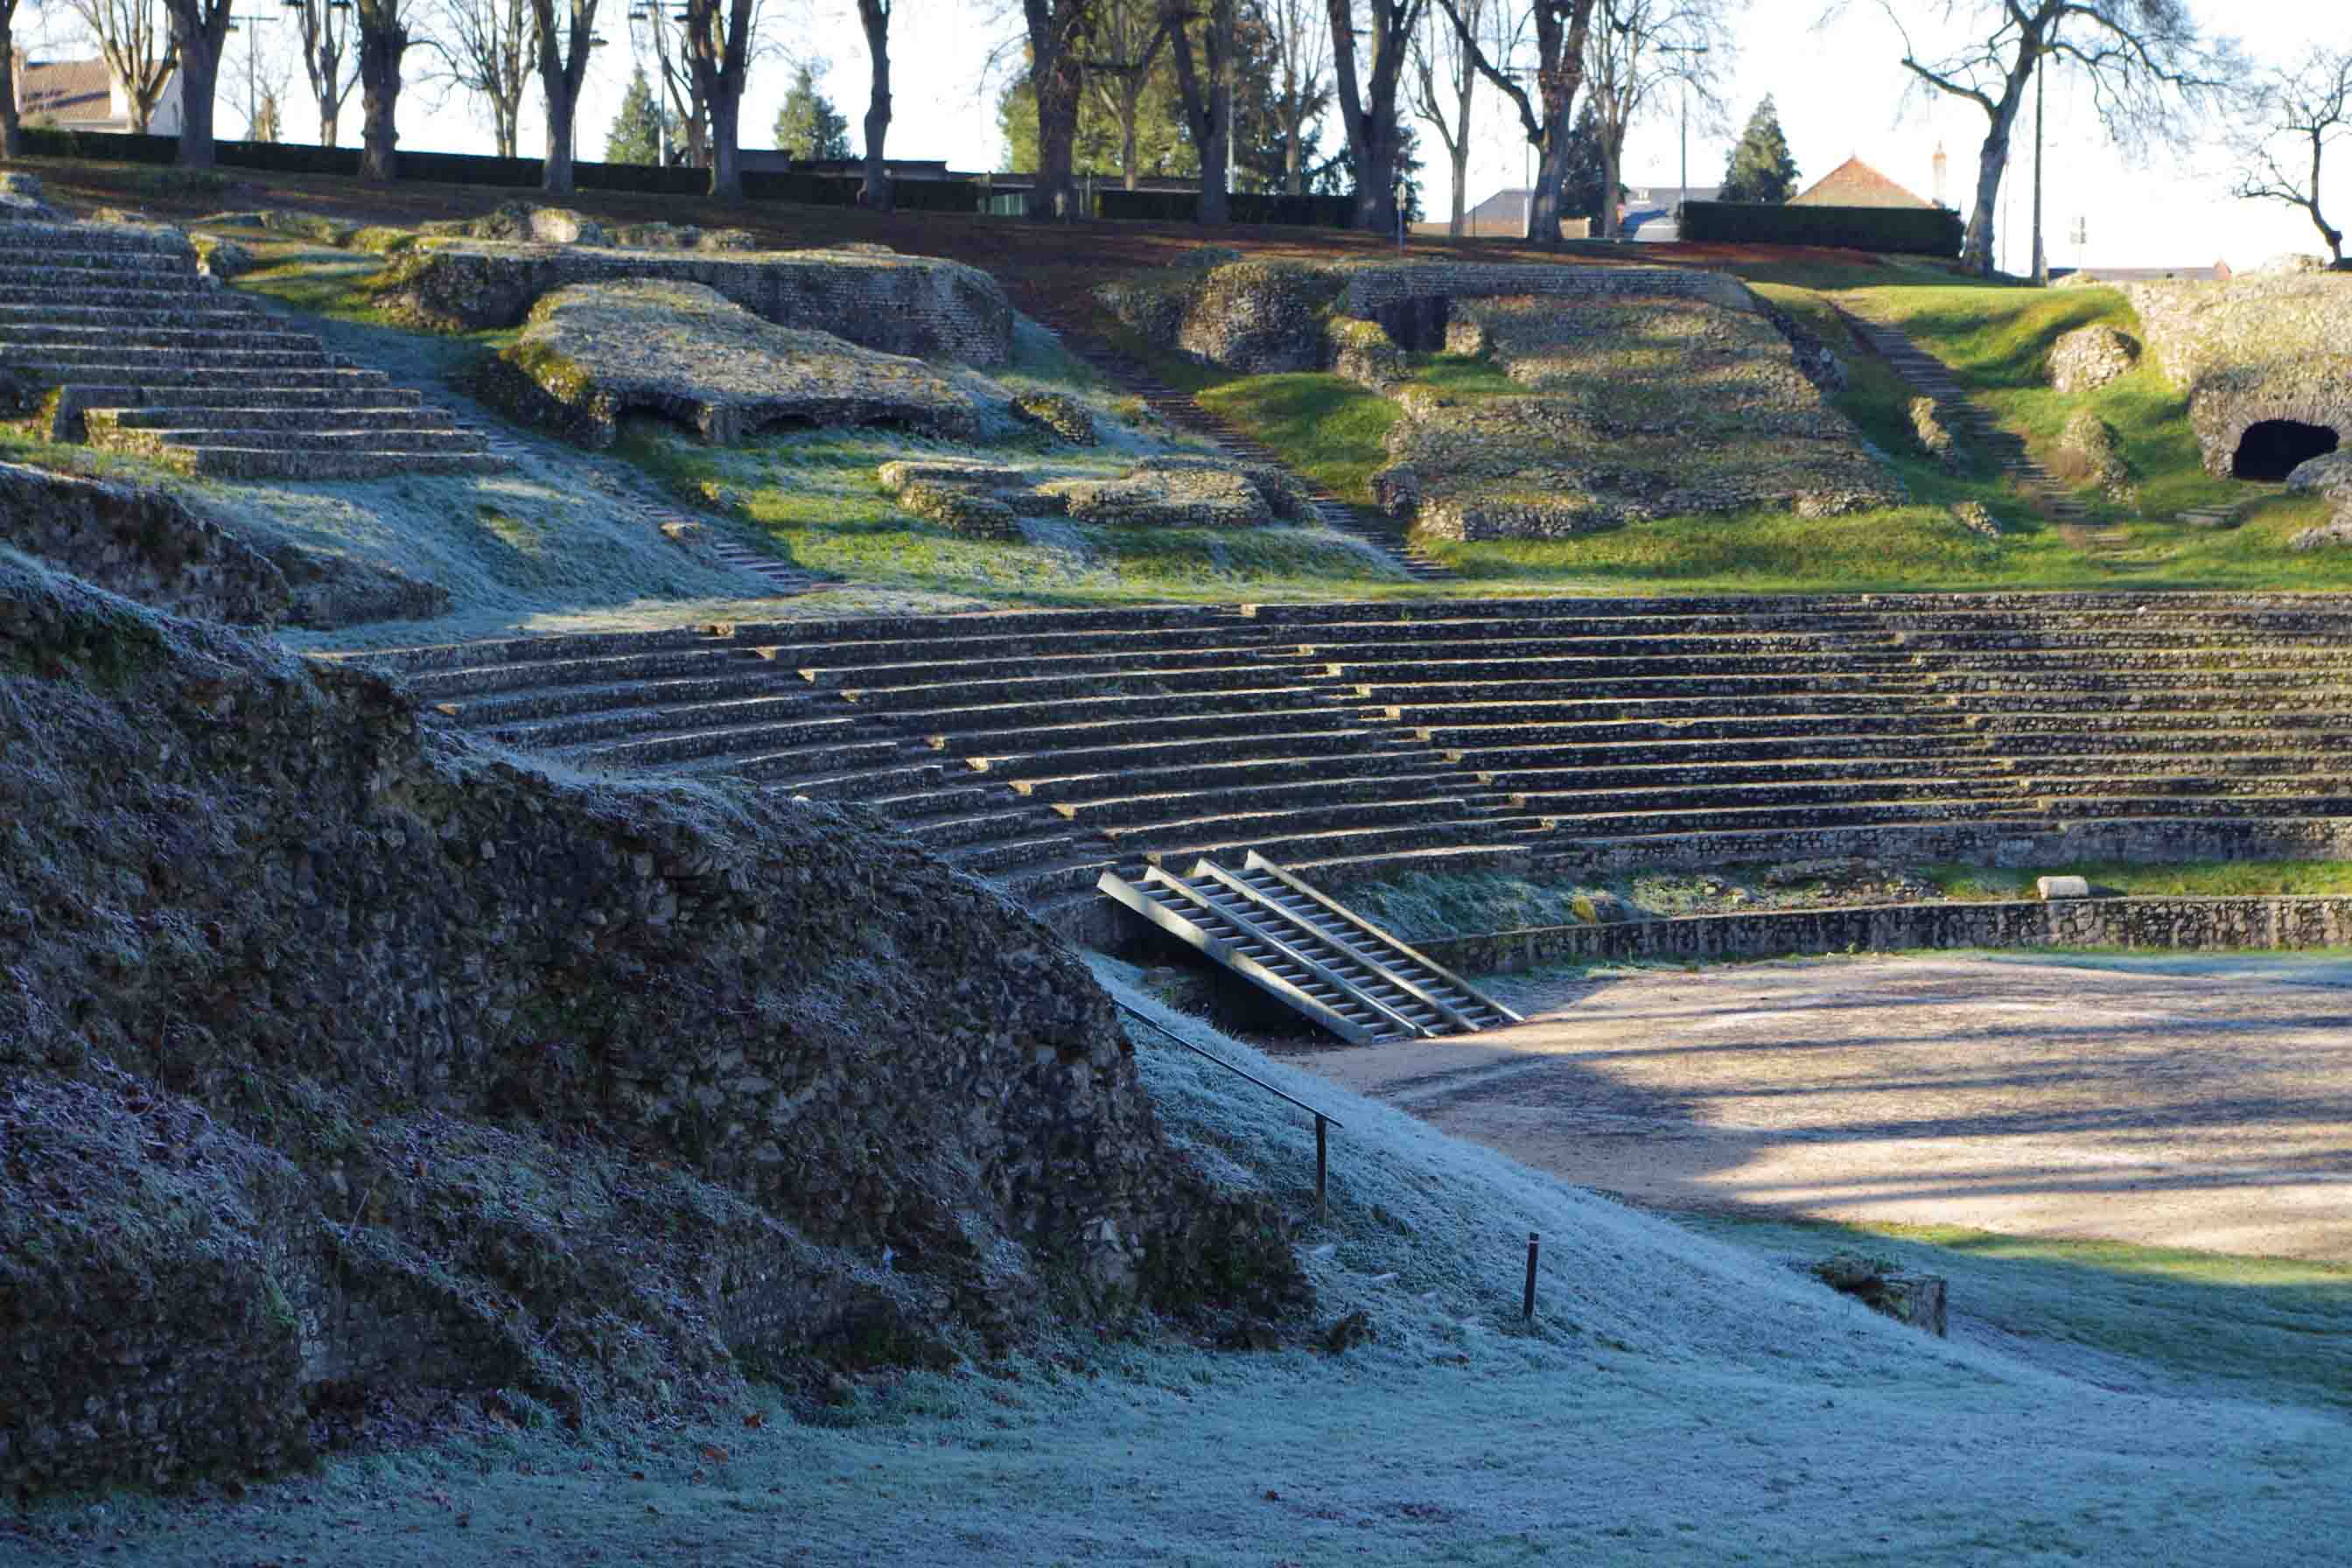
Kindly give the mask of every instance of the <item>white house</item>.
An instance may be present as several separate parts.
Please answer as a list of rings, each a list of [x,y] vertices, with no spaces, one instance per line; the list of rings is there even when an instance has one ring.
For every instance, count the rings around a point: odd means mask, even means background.
[[[17,57],[16,99],[20,118],[26,123],[53,123],[61,129],[82,132],[127,132],[133,129],[127,96],[102,59],[30,61]],[[182,128],[181,76],[175,69],[165,82],[146,128],[151,134],[177,135]]]

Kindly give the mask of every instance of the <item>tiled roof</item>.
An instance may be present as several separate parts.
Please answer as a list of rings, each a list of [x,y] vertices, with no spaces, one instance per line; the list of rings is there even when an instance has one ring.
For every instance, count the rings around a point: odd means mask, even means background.
[[[18,112],[26,118],[45,114],[70,120],[105,119],[111,113],[111,79],[102,59],[27,62],[22,69],[18,89]]]
[[[1935,205],[1919,197],[1855,157],[1846,161],[1801,194],[1791,198],[1790,205],[1845,206],[1930,208]]]

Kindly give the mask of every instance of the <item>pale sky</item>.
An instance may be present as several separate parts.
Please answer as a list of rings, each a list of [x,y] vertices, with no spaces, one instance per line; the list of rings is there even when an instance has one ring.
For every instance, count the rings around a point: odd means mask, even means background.
[[[1851,0],[1838,22],[1819,26],[1823,0],[1752,0],[1734,28],[1737,51],[1724,116],[1734,131],[1762,95],[1772,93],[1802,176],[1809,182],[1853,154],[1923,196],[1933,196],[1931,159],[1939,141],[1949,157],[1948,201],[1966,209],[1986,121],[1975,105],[1945,96],[1906,99],[1899,35],[1874,0]],[[2088,93],[2059,69],[2050,76],[2045,224],[2053,266],[2079,259],[2070,233],[2079,218],[2089,234],[2079,258],[2095,265],[2255,264],[2281,251],[2322,248],[2306,216],[2279,205],[2233,201],[2211,143],[2158,151],[2138,165],[2118,155],[2089,110]],[[893,62],[896,113],[887,148],[897,157],[946,159],[959,168],[998,166],[1003,154],[992,106],[1003,75],[982,75],[991,48],[1018,36],[1019,7],[992,1],[898,0]],[[824,87],[859,140],[868,64],[853,8],[844,0],[770,0],[772,40],[793,55],[824,61]],[[2258,59],[2283,60],[2310,41],[2320,5],[2305,0],[2189,0],[2201,17],[2234,32]],[[465,97],[412,84],[402,100],[403,146],[488,153],[488,121]],[[624,0],[602,0],[610,47],[599,52],[580,115],[579,156],[596,159],[631,67]],[[1525,144],[1496,100],[1480,104],[1469,199],[1524,183]],[[1669,92],[1633,128],[1624,171],[1629,184],[1676,182],[1678,108]],[[2030,211],[2031,110],[2021,121],[2001,232],[2005,266],[2024,269]],[[746,146],[765,146],[791,70],[782,59],[755,71],[740,123]],[[1694,111],[1688,152],[1692,184],[1719,179],[1731,133],[1708,125],[1703,109]],[[2326,195],[2339,227],[2352,213],[2352,142],[2337,148]],[[240,59],[234,52],[224,73],[220,123],[224,134],[238,134],[245,120]],[[523,152],[533,154],[544,144],[535,87],[524,110]],[[289,132],[316,134],[298,71]],[[1448,200],[1442,163],[1424,174],[1427,206],[1442,213]],[[1939,15],[1939,2],[1898,0],[1911,16]],[[357,136],[357,92],[343,114],[346,141]],[[425,68],[422,51],[411,51],[411,76]],[[270,30],[290,47],[290,23]],[[1326,138],[1338,135],[1336,111],[1327,117]],[[2333,23],[2352,42],[2352,18]]]

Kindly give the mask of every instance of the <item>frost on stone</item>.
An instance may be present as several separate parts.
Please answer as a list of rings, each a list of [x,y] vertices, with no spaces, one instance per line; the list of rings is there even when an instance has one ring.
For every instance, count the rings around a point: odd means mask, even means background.
[[[776,425],[898,426],[935,436],[971,437],[1002,416],[1003,395],[978,374],[861,348],[827,333],[775,326],[706,287],[694,283],[631,279],[566,287],[541,300],[520,338],[487,374],[485,390],[508,408],[594,448],[611,445],[621,415],[644,411],[685,426],[710,445],[730,445]]]

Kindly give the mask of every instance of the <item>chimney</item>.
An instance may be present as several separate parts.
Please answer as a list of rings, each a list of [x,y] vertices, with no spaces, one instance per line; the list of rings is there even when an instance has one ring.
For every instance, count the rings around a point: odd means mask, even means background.
[[[1937,206],[1948,206],[1948,157],[1940,139],[1932,158],[1934,201]]]

